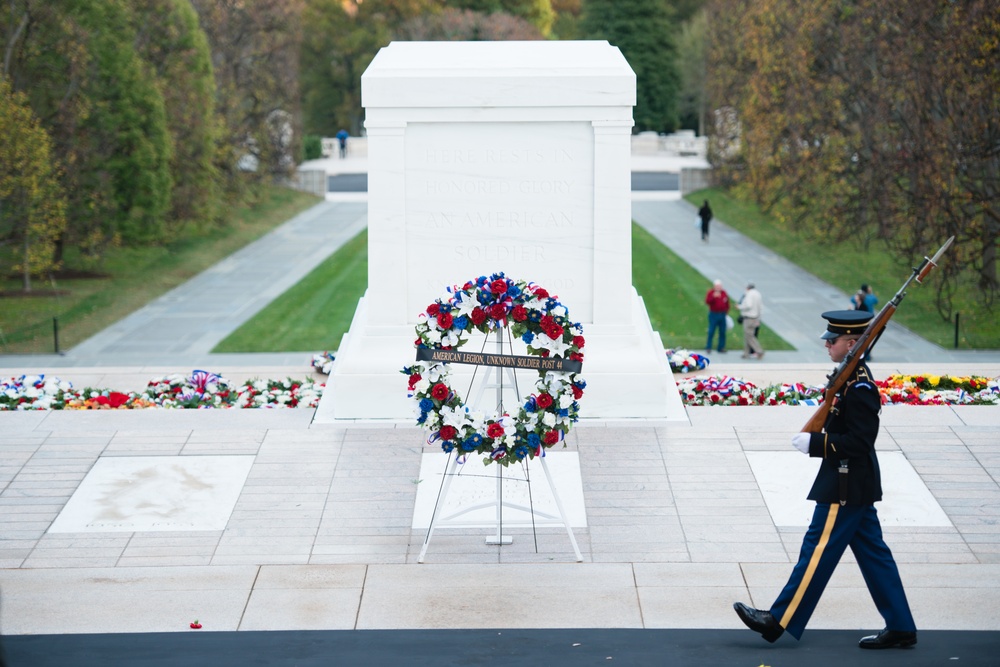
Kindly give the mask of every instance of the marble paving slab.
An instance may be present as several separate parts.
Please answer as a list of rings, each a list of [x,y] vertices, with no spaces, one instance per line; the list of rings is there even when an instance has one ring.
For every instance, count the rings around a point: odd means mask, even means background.
[[[554,522],[562,525],[559,512],[539,458],[528,463],[529,486],[522,466],[503,467],[493,464],[484,467],[481,455],[474,455],[465,463],[453,468],[446,453],[423,453],[421,463],[420,476],[412,523],[412,529],[428,529],[445,473],[450,472],[451,485],[442,499],[443,504],[437,527],[495,527],[497,523],[497,471],[503,471],[503,525],[531,526],[531,514],[525,508],[534,507],[536,525],[554,524],[544,516],[555,517]],[[560,500],[572,527],[586,527],[587,523],[578,452],[547,452],[545,461]]]
[[[809,525],[815,503],[806,499],[819,467],[819,460],[805,456],[798,452],[778,452],[754,451],[746,455],[776,527],[803,527]],[[952,523],[909,462],[901,452],[878,452],[884,500],[876,505],[883,526],[925,527],[952,527]]]
[[[99,458],[50,528],[51,533],[224,530],[254,461],[254,456],[149,456],[145,457],[109,457]]]

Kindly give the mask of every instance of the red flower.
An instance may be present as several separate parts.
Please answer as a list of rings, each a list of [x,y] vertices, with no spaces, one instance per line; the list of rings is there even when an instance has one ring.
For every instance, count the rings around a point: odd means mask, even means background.
[[[738,399],[738,404],[742,406],[749,405],[748,401],[745,396],[740,396]]]
[[[449,425],[445,425],[440,429],[439,434],[442,440],[451,440],[456,437],[457,433],[457,429],[453,426]]]
[[[488,425],[487,430],[487,435],[491,438],[498,438],[504,436],[504,429],[502,425],[498,423],[494,422]]]
[[[518,304],[512,309],[511,314],[512,319],[517,322],[522,322],[526,320],[528,316],[527,309],[522,305]]]
[[[583,336],[574,336],[572,341],[573,345],[577,347],[582,349],[585,345],[585,340]]]
[[[577,386],[573,384],[572,389],[574,399],[579,400],[583,395],[583,390]]]
[[[481,325],[486,319],[486,314],[481,307],[476,307],[471,314],[471,319],[474,325],[477,326]]]
[[[540,287],[536,287],[534,291],[535,295],[539,298],[549,298],[549,293],[545,289]]]
[[[416,383],[417,383],[423,378],[419,373],[415,373],[409,376],[409,386],[408,388],[412,390]]]
[[[502,304],[495,304],[489,307],[489,316],[493,319],[500,321],[505,319],[507,312],[506,307]]]
[[[448,388],[445,384],[441,383],[436,383],[431,391],[431,394],[434,399],[441,401],[446,401],[450,393]]]
[[[440,304],[435,302],[428,306],[426,310],[427,314],[432,317],[437,315],[440,310]]]
[[[536,399],[536,403],[540,409],[546,409],[550,407],[553,403],[553,398],[549,393],[544,393],[539,395]]]
[[[506,293],[507,289],[507,284],[506,280],[502,279],[496,279],[491,283],[490,288],[491,293],[495,295],[501,295]]]
[[[453,321],[452,315],[448,312],[442,312],[437,315],[437,322],[439,327],[443,330],[447,330],[451,328]]]
[[[118,408],[127,403],[128,399],[128,395],[120,392],[115,392],[113,391],[109,393],[108,404],[113,408]]]
[[[559,439],[559,435],[558,431],[552,430],[544,434],[543,439],[544,444],[548,445],[552,445],[557,443]]]
[[[569,354],[569,358],[574,361],[582,362],[584,358],[582,354],[576,352]]]
[[[549,332],[559,327],[558,326],[551,315],[546,315],[541,318],[539,325],[548,336],[555,338]]]

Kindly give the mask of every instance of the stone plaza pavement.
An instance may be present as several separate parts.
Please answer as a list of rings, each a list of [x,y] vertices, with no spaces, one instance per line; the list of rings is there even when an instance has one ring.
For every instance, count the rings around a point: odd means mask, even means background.
[[[573,527],[584,561],[577,563],[563,528],[539,527],[536,542],[527,526],[509,526],[511,545],[486,545],[493,528],[438,530],[421,565],[416,562],[427,531],[412,527],[418,491],[420,480],[422,453],[435,451],[415,426],[396,423],[310,424],[314,410],[26,412],[0,414],[0,581],[3,634],[185,631],[196,618],[209,630],[501,628],[741,628],[730,604],[737,600],[766,607],[781,588],[795,561],[809,508],[790,520],[785,502],[802,503],[801,495],[765,488],[768,456],[806,461],[788,442],[812,412],[812,407],[688,407],[689,423],[583,421],[551,456],[578,456],[586,525]],[[881,457],[903,454],[917,479],[887,484],[882,521],[921,629],[1000,630],[996,592],[1000,584],[1000,410],[994,407],[886,407],[882,413]],[[221,528],[190,530],[81,528],[76,532],[54,532],[52,526],[98,461],[153,456],[181,462],[208,456],[251,462]],[[883,626],[849,554],[819,605],[810,627],[868,631]],[[829,365],[732,364],[716,369],[762,383],[783,380],[819,382]],[[99,385],[106,379],[141,385],[156,368],[58,368],[60,378]],[[126,487],[105,496],[102,516],[113,523],[158,502],[158,496],[130,497]],[[301,367],[219,368],[229,378],[303,376]],[[914,369],[892,364],[872,364],[877,375]],[[975,373],[998,375],[999,366],[975,368]],[[195,515],[217,511],[210,502],[196,508]],[[903,520],[886,520],[901,508]]]
[[[41,412],[0,413],[0,629],[5,634],[182,632],[196,619],[210,630],[496,628],[742,628],[730,605],[737,600],[766,607],[784,583],[796,558],[809,509],[800,485],[809,483],[816,465],[790,449],[790,438],[812,413],[809,407],[695,408],[687,408],[688,422],[583,420],[552,458],[575,456],[584,521],[573,528],[584,562],[577,563],[565,529],[549,527],[531,528],[507,525],[512,545],[486,545],[491,528],[438,530],[421,565],[416,562],[427,531],[418,523],[420,488],[440,478],[422,479],[423,454],[435,451],[411,423],[312,424],[313,410]],[[883,413],[879,450],[905,474],[886,480],[882,516],[920,629],[1000,631],[1000,452],[998,407],[889,407]],[[0,357],[4,374],[47,373],[86,386],[139,390],[151,377],[205,367],[237,383],[250,378],[301,377],[311,372],[309,354],[219,355],[210,352],[217,342],[365,225],[363,196],[330,200],[62,356]],[[633,217],[698,269],[735,287],[751,275],[737,267],[767,267],[751,272],[765,293],[768,324],[799,349],[768,354],[765,362],[740,363],[736,353],[712,358],[711,372],[740,376],[760,384],[786,381],[820,384],[831,367],[817,338],[821,321],[800,316],[845,303],[847,296],[826,285],[807,283],[801,273],[716,222],[708,248],[694,243],[693,209],[674,194],[637,199]],[[1000,353],[943,351],[899,329],[880,341],[873,372],[1000,375]],[[856,566],[845,557],[809,627],[869,631],[882,627]],[[87,507],[98,520],[66,524],[98,467],[155,456],[161,468],[179,471],[165,487],[124,481]],[[243,467],[229,498],[216,497],[183,465],[210,459]],[[160,512],[164,521],[129,530],[130,517]]]

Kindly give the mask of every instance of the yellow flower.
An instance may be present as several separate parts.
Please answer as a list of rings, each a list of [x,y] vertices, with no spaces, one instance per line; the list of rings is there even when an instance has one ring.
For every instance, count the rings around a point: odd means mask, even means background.
[[[928,374],[927,379],[931,386],[936,386],[939,384],[940,380],[940,376],[929,375]]]

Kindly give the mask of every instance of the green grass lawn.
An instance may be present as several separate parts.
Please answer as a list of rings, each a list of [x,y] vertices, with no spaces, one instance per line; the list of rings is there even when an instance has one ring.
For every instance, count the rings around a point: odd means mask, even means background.
[[[879,301],[878,308],[885,305],[911,274],[911,266],[895,260],[875,241],[866,249],[859,243],[832,244],[821,242],[780,224],[751,204],[736,199],[723,190],[714,188],[687,194],[685,199],[696,206],[708,198],[716,218],[831,284],[852,295],[862,283],[872,284]],[[954,347],[955,329],[954,321],[943,319],[934,303],[936,284],[933,271],[923,285],[911,284],[906,297],[892,318],[929,340],[949,349]],[[1000,349],[1000,317],[982,307],[976,300],[977,290],[974,285],[965,285],[958,293],[954,302],[960,315],[959,349]],[[926,255],[933,255],[938,246],[926,248]]]
[[[336,350],[344,333],[348,330],[355,308],[367,285],[367,232],[362,232],[315,269],[305,278],[248,321],[215,348],[214,352],[316,351]],[[660,332],[664,345],[669,348],[703,349],[707,332],[707,310],[703,299],[709,286],[703,277],[638,225],[633,224],[633,282],[643,298],[654,328]],[[766,349],[792,349],[789,345],[763,326],[760,340]],[[729,349],[742,349],[742,329],[737,325],[730,335]]]
[[[295,215],[321,201],[315,196],[276,186],[267,190],[254,208],[237,207],[233,209],[225,226],[202,235],[185,237],[175,242],[155,247],[110,249],[99,266],[92,266],[75,253],[69,253],[63,267],[80,275],[85,268],[97,277],[36,282],[31,296],[16,293],[22,287],[19,281],[10,278],[0,282],[0,354],[48,354],[54,351],[53,318],[58,318],[60,350],[68,349],[124,317],[270,231]]]

